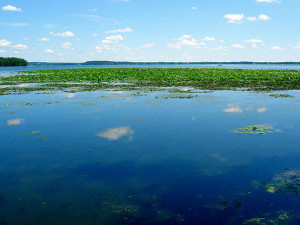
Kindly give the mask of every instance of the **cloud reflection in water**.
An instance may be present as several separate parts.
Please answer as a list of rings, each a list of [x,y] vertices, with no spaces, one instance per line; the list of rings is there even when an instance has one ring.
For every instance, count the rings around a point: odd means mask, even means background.
[[[243,108],[240,107],[240,106],[233,104],[228,104],[226,109],[223,110],[224,112],[229,113],[243,113]],[[248,111],[255,110],[259,113],[263,113],[267,111],[267,108],[265,107],[261,107],[257,108],[252,106],[247,106],[245,109]]]
[[[243,111],[241,107],[233,104],[228,104],[226,109],[224,109],[224,112],[229,113],[242,113]]]
[[[24,123],[25,119],[19,118],[17,119],[11,119],[7,120],[7,124],[10,126],[16,126],[21,124]]]
[[[125,127],[121,127],[111,128],[106,130],[100,133],[100,132],[96,134],[96,136],[107,139],[112,141],[116,141],[125,136],[129,136],[129,140],[132,140],[133,136],[131,135],[135,133],[134,132],[129,126],[123,126]]]

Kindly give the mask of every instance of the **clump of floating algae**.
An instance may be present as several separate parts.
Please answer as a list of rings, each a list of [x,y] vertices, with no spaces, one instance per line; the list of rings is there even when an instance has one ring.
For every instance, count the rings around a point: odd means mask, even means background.
[[[275,129],[271,127],[269,127],[262,125],[257,125],[251,126],[247,125],[247,126],[242,127],[232,131],[229,132],[233,133],[248,134],[264,134],[278,132],[283,132],[283,131],[279,129]]]
[[[295,97],[287,94],[272,94],[268,96],[271,96],[269,97],[280,98],[291,98]]]
[[[267,183],[265,186],[266,191],[270,193],[290,192],[294,192],[297,196],[300,192],[300,170],[294,169],[292,170],[288,169],[284,171],[284,172],[276,174],[274,176],[271,183]]]
[[[261,217],[252,218],[245,220],[244,220],[243,224],[246,225],[279,225],[290,224],[293,219],[298,219],[296,218],[292,218],[293,216],[291,217],[289,212],[285,211],[279,211],[274,215],[269,215],[267,214]]]

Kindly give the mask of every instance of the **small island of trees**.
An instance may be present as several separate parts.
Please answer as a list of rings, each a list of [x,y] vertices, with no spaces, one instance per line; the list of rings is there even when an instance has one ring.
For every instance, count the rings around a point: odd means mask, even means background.
[[[9,66],[27,66],[28,64],[28,63],[25,59],[12,57],[8,57],[4,58],[5,57],[0,57],[0,67]]]

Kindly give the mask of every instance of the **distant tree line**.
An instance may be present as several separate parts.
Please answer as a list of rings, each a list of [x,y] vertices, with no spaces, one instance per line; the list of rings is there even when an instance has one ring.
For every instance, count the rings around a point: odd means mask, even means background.
[[[27,66],[28,64],[28,63],[25,59],[12,57],[8,57],[4,58],[5,57],[0,57],[0,67],[9,66]]]

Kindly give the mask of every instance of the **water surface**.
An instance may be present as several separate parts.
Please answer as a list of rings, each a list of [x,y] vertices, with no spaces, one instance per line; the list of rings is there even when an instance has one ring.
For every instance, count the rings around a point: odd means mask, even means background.
[[[56,92],[1,96],[0,101],[0,127],[1,131],[0,162],[0,224],[138,224],[254,224],[258,221],[269,224],[273,221],[282,224],[299,224],[300,201],[298,195],[298,186],[300,178],[299,154],[300,138],[299,101],[300,91],[273,92],[217,91],[205,93],[194,89],[196,98],[175,98],[186,95],[161,91],[146,93],[102,90],[102,91],[74,93]],[[283,131],[264,134],[244,134],[231,132],[247,125],[252,126],[262,125],[272,131],[279,129]],[[274,93],[289,94],[291,98],[276,98],[269,96]]]

